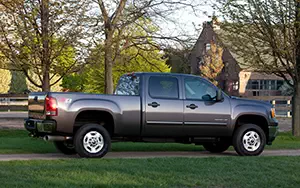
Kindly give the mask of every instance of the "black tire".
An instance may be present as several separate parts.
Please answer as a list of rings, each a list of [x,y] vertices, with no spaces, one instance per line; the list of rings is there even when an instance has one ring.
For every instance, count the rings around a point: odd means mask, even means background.
[[[102,157],[110,150],[111,142],[110,136],[108,132],[103,126],[96,124],[87,124],[79,128],[75,135],[74,142],[75,148],[79,156],[89,158],[100,158]],[[83,142],[89,143],[85,145],[84,145]],[[97,137],[98,133],[100,136]]]
[[[231,144],[227,142],[224,141],[224,142],[209,143],[203,144],[203,147],[208,151],[212,153],[221,153],[225,151],[229,148]]]
[[[55,141],[54,144],[57,150],[62,153],[68,155],[72,155],[77,153],[73,144],[72,141]]]
[[[233,145],[235,149],[236,152],[241,156],[255,156],[259,155],[263,152],[266,142],[266,136],[263,130],[258,126],[254,124],[244,124],[235,131],[233,138]],[[259,145],[258,143],[256,140],[259,140]]]

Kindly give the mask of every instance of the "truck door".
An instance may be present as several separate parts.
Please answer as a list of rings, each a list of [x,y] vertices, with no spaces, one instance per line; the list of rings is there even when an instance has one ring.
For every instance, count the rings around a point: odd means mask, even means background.
[[[145,121],[143,131],[143,136],[160,136],[164,137],[175,136],[179,136],[183,135],[183,105],[182,92],[182,86],[181,81],[179,75],[178,77],[169,75],[150,75],[145,79],[146,84],[145,95]]]
[[[186,135],[191,136],[228,136],[230,133],[229,127],[231,119],[230,103],[226,95],[223,101],[216,101],[217,88],[211,83],[201,78],[191,77],[187,77],[183,79],[184,89],[184,131]]]

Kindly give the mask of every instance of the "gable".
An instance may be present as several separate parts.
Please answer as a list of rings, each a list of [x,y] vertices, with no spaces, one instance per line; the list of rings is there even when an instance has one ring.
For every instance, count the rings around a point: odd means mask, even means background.
[[[223,52],[222,59],[224,63],[224,67],[226,67],[229,74],[220,77],[225,80],[224,76],[229,79],[234,80],[238,80],[239,77],[240,67],[238,63],[234,57],[231,53],[228,48],[225,47],[225,46],[218,35],[214,30],[211,23],[206,21],[203,25],[203,29],[199,37],[192,50],[190,57],[191,69],[191,73],[194,74],[200,74],[199,66],[199,62],[201,59],[205,54],[205,45],[210,43],[212,41],[216,42],[219,45],[223,48]]]

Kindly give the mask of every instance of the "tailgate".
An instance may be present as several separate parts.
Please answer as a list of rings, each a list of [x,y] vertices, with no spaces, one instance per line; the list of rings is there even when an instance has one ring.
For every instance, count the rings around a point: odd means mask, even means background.
[[[46,118],[45,111],[45,99],[47,95],[47,93],[45,92],[33,92],[35,93],[30,93],[28,97],[28,114],[29,118],[38,119],[44,119]]]

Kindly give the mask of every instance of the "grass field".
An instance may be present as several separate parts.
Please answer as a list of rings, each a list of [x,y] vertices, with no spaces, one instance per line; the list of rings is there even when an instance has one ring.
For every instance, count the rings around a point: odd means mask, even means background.
[[[49,143],[42,140],[28,137],[28,132],[21,130],[0,130],[0,154],[15,153],[52,153],[56,151],[52,143]],[[165,143],[134,143],[128,142],[124,143],[120,142],[121,143],[112,143],[112,151],[199,151],[203,150],[203,146],[196,146],[192,144],[187,144]],[[273,146],[267,146],[266,149],[300,149],[300,138],[296,138],[291,135],[291,133],[280,133],[280,134],[273,143]]]
[[[300,157],[220,157],[216,158],[212,157],[210,158],[163,158],[141,159],[78,159],[66,160],[44,161],[22,161],[0,162],[0,177],[1,187],[232,187],[261,187],[299,187],[300,183]]]
[[[245,188],[250,187],[299,187],[300,183],[300,157],[246,157],[227,156],[223,157],[195,158],[161,158],[139,159],[77,159],[55,160],[51,161],[45,160],[20,161],[0,162],[0,187],[142,187],[234,187],[241,187]],[[19,131],[0,130],[0,153],[40,153],[57,152],[52,144],[38,139],[28,138],[26,131]],[[202,146],[164,143],[166,144],[140,143],[113,143],[112,148],[113,151],[196,151],[203,150]],[[290,133],[281,133],[272,146],[268,146],[267,149],[300,149],[300,138],[292,137]]]

